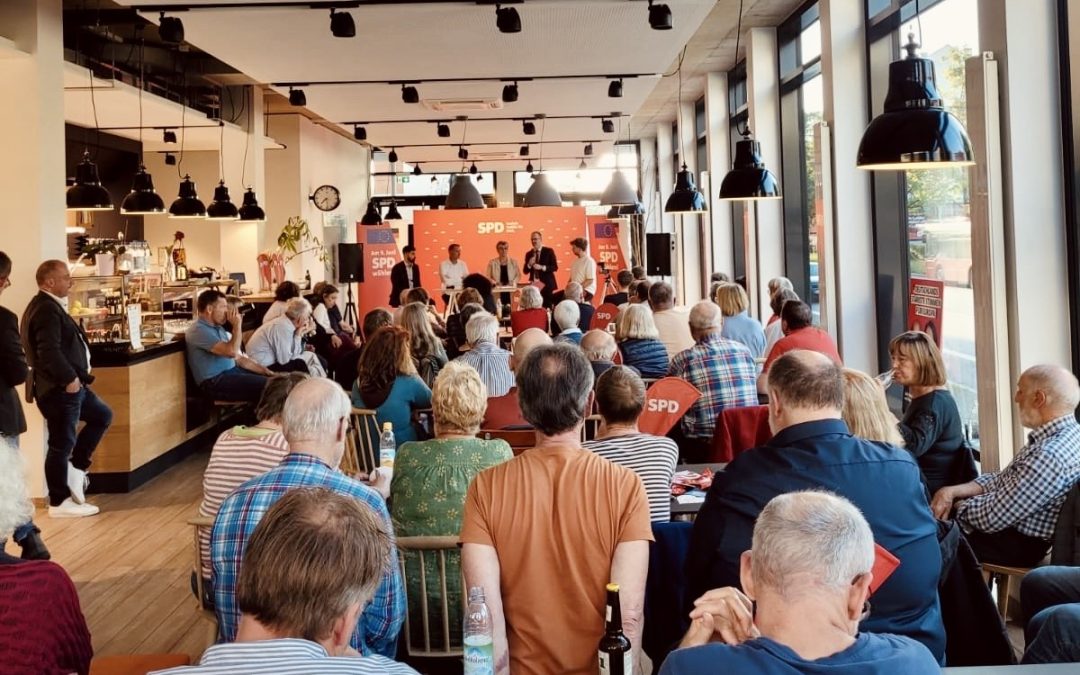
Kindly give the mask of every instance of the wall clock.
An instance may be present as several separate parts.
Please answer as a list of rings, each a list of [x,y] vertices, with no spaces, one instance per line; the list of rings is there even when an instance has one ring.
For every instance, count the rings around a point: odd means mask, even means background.
[[[327,212],[335,210],[341,203],[340,193],[338,189],[331,185],[322,185],[316,189],[309,199],[314,203],[316,207],[322,211]]]

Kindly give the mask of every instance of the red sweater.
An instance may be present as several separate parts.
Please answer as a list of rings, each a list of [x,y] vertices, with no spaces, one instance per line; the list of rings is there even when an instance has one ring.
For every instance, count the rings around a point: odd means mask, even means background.
[[[0,665],[0,669],[7,675],[66,675],[73,672],[85,675],[89,672],[92,650],[90,636],[75,587],[62,567],[50,561],[22,561],[0,552]]]

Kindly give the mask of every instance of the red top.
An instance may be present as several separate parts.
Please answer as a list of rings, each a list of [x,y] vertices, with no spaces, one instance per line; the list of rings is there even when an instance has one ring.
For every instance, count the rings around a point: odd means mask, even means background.
[[[533,308],[515,311],[511,313],[511,327],[513,337],[517,337],[520,333],[529,328],[537,328],[542,329],[545,333],[549,331],[547,310],[540,308]]]
[[[51,561],[22,561],[0,553],[0,658],[1,670],[7,675],[66,675],[72,672],[87,675],[93,653],[90,636],[75,587],[63,568]]]
[[[827,356],[840,366],[842,362],[835,343],[827,332],[816,327],[808,326],[790,333],[779,340],[770,351],[763,366],[763,372],[768,372],[772,362],[787,352],[800,349],[819,352]]]
[[[482,424],[482,429],[490,429],[501,430],[513,427],[522,428],[531,428],[531,424],[523,418],[518,401],[518,390],[514,386],[504,396],[488,398],[486,414]]]

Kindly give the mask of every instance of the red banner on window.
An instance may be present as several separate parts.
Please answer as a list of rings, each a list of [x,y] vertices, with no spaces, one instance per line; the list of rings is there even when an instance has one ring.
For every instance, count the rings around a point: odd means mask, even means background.
[[[940,350],[942,346],[942,315],[944,285],[943,281],[913,278],[910,282],[909,290],[908,329],[927,333],[933,340]]]

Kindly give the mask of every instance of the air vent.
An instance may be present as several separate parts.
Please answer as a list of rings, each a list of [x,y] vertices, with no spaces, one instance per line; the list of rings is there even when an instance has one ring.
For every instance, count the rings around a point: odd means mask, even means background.
[[[518,159],[518,154],[512,151],[508,152],[504,151],[489,151],[487,152],[471,152],[469,156],[470,160],[474,159],[478,161],[483,160],[514,160]]]
[[[486,98],[466,98],[444,99],[422,99],[422,105],[430,110],[440,112],[455,112],[478,111],[498,110],[503,108],[503,103],[500,97],[488,97]]]

